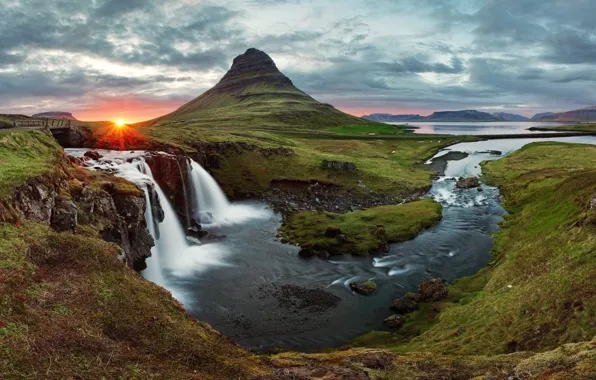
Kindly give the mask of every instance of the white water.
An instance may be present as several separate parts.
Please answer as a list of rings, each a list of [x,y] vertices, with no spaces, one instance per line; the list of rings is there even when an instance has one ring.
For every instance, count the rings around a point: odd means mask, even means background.
[[[203,222],[208,224],[212,223],[211,218],[206,217],[206,214],[211,214],[214,221],[220,220],[224,220],[229,210],[230,204],[227,198],[217,183],[209,173],[204,168],[194,161],[190,159],[190,176],[194,198],[195,206],[195,216]]]
[[[267,213],[245,205],[231,204],[215,180],[203,167],[193,160],[190,160],[190,180],[194,203],[194,217],[199,221],[202,226],[218,226],[240,224],[245,222],[250,219],[267,217]]]

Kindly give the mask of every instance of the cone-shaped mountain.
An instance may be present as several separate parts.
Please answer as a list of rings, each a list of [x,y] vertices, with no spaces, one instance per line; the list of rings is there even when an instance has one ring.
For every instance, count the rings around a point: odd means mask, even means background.
[[[232,67],[214,87],[172,113],[154,121],[154,124],[161,125],[184,121],[185,125],[191,122],[199,126],[248,127],[316,128],[365,123],[365,120],[344,113],[327,104],[320,103],[294,86],[291,80],[279,71],[273,60],[265,52],[252,48],[233,60]]]

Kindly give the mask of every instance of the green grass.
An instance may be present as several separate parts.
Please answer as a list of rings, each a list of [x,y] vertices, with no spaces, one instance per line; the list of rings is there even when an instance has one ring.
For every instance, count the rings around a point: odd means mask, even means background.
[[[4,197],[12,194],[12,189],[16,186],[24,184],[29,178],[56,171],[56,164],[61,154],[61,149],[57,143],[49,133],[41,131],[29,131],[31,132],[7,133],[0,133],[0,197]]]
[[[412,126],[398,125],[394,125],[375,123],[369,123],[371,124],[353,125],[349,125],[332,128],[326,131],[341,134],[355,135],[362,134],[368,135],[372,133],[376,135],[403,135],[417,128]]]
[[[441,219],[441,205],[429,199],[399,205],[384,206],[343,214],[308,211],[298,213],[292,216],[286,225],[281,228],[283,237],[292,243],[296,244],[312,246],[318,251],[326,251],[332,254],[344,254],[365,255],[379,253],[379,247],[386,242],[397,242],[411,239],[423,230],[431,226]],[[344,238],[326,236],[327,227],[339,228]]]

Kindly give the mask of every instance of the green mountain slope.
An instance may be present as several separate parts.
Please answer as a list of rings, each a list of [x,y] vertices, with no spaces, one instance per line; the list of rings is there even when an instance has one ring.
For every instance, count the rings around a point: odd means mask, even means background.
[[[327,104],[319,102],[294,86],[291,80],[279,71],[272,59],[264,52],[252,48],[235,58],[230,69],[217,85],[172,113],[146,123],[150,125],[164,126],[175,124],[193,124],[206,127],[300,128],[316,129],[335,126],[367,123],[367,121],[344,113]]]

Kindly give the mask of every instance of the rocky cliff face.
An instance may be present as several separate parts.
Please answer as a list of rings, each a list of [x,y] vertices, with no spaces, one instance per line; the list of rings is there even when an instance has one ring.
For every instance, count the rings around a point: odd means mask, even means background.
[[[123,250],[123,259],[129,267],[138,270],[145,269],[145,259],[151,255],[150,249],[155,244],[147,228],[144,216],[146,202],[140,191],[138,193],[122,192],[108,182],[97,185],[92,176],[87,176],[80,172],[73,175],[73,167],[65,161],[53,174],[32,178],[25,184],[15,188],[11,197],[0,200],[0,222],[5,222],[18,224],[24,220],[31,220],[50,225],[55,231],[75,233],[82,228],[93,230],[105,240],[119,245]]]

